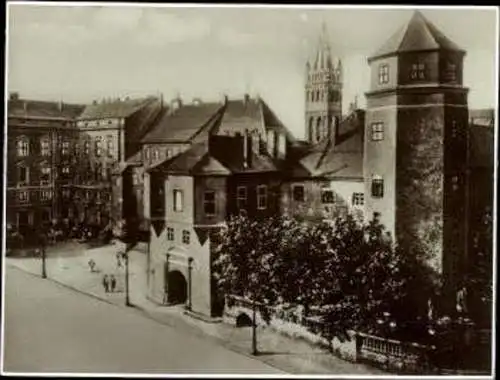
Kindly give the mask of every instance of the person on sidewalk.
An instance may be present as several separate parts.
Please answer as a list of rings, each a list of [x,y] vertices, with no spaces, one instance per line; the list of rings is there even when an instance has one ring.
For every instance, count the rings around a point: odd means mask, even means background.
[[[110,292],[109,291],[110,282],[109,284],[109,278],[107,274],[106,273],[103,277],[103,286],[106,293]]]
[[[114,275],[111,275],[110,279],[111,291],[112,292],[114,292],[116,287],[116,279]]]

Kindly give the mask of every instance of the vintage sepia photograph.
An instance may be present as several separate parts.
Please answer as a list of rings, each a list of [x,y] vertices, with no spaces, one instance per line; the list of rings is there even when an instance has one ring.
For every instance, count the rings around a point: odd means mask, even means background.
[[[498,126],[499,8],[486,6],[285,5],[10,1],[6,8],[2,261],[1,373],[12,376],[191,376],[379,378],[410,376],[495,377],[496,273],[496,174]]]

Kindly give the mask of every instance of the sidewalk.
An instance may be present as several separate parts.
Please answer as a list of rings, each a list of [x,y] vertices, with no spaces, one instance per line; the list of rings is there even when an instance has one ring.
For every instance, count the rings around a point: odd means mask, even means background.
[[[146,266],[147,256],[142,252],[131,251],[129,256],[130,290],[129,296],[134,310],[155,321],[199,336],[217,341],[220,345],[242,354],[249,355],[251,346],[251,328],[238,328],[222,323],[209,323],[185,315],[182,306],[161,306],[153,303],[146,298],[147,290]],[[124,264],[118,269],[116,259],[116,247],[111,245],[85,251],[81,256],[48,258],[46,268],[49,279],[117,306],[125,307],[124,281],[125,273]],[[358,374],[362,375],[387,374],[383,371],[358,363],[351,363],[340,359],[322,349],[313,347],[305,341],[289,338],[264,327],[259,327],[257,331],[258,348],[260,353],[258,359],[291,374]],[[37,258],[6,258],[6,264],[36,275],[41,274],[41,260]],[[117,289],[115,293],[105,293],[102,283],[103,274],[114,274],[117,279]],[[88,264],[89,259],[95,260],[97,272],[91,273]]]

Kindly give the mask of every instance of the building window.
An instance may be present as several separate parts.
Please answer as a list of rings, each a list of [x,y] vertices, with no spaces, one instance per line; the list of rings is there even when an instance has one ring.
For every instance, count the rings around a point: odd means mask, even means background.
[[[133,173],[132,176],[132,182],[134,186],[138,185],[140,184],[139,177],[137,173]]]
[[[237,189],[237,207],[239,210],[244,209],[246,209],[247,205],[247,188],[244,186],[238,186]]]
[[[113,157],[114,151],[113,152],[114,148],[113,141],[113,136],[107,136],[107,152],[109,157]]]
[[[23,157],[27,157],[29,154],[29,141],[27,138],[23,137],[17,141],[17,152],[18,156]]]
[[[181,212],[183,211],[183,194],[182,190],[175,189],[177,190],[173,190],[174,206],[174,211]]]
[[[268,197],[267,190],[267,186],[265,185],[261,185],[257,187],[257,205],[258,209],[266,209],[267,207],[267,195]]]
[[[457,81],[457,67],[455,63],[451,62],[447,62],[445,70],[445,80],[450,81],[448,82],[453,82]]]
[[[51,178],[51,168],[47,166],[45,166],[41,168],[41,173],[40,180],[43,184],[44,183],[50,182]]]
[[[42,190],[41,193],[41,200],[44,201],[51,200],[52,198],[52,191],[50,190]]]
[[[149,161],[150,159],[150,153],[149,148],[145,148],[144,151],[144,157],[146,161]]]
[[[360,206],[364,205],[364,193],[353,193],[352,200],[353,207],[354,206]]]
[[[331,204],[335,203],[335,199],[334,192],[332,189],[327,188],[323,188],[321,192],[321,197],[323,205],[324,204]]]
[[[29,198],[29,193],[26,191],[21,191],[19,192],[18,193],[18,198],[21,203],[25,203],[28,202]]]
[[[457,122],[454,120],[452,121],[452,125],[451,132],[452,138],[456,138],[458,134]]]
[[[172,151],[171,149],[167,149],[166,153],[166,157],[168,158],[172,157]]]
[[[47,138],[43,138],[40,143],[41,145],[41,155],[44,156],[49,156],[50,154],[50,140]]]
[[[70,170],[69,166],[63,166],[62,170],[62,174],[64,175],[68,175],[70,174]]]
[[[96,138],[95,145],[95,154],[98,158],[99,157],[102,155],[102,138],[101,136],[97,136]]]
[[[379,70],[378,75],[379,84],[385,84],[389,83],[389,67],[387,64],[383,64],[379,66]]]
[[[62,144],[62,149],[61,151],[62,155],[69,155],[70,145],[69,141],[63,141]]]
[[[18,168],[18,180],[19,184],[27,184],[29,181],[29,169],[26,167],[22,166]]]
[[[70,198],[71,194],[69,189],[64,189],[63,188],[62,193],[63,198]]]
[[[371,126],[371,137],[372,141],[379,141],[383,140],[384,136],[384,125],[382,122],[378,122],[376,123],[372,123]]]
[[[302,185],[294,185],[292,189],[293,196],[293,200],[299,202],[303,202],[305,197],[304,190],[304,186]]]
[[[456,174],[455,176],[452,176],[452,187],[453,191],[457,191],[459,188],[459,178]]]
[[[91,196],[91,195],[90,191],[86,191],[85,194],[85,196],[86,200],[90,200]]]
[[[85,141],[84,144],[84,154],[88,156],[90,153],[90,143],[89,141]]]
[[[410,79],[415,80],[420,80],[425,79],[425,64],[423,63],[414,63],[411,68],[410,75]]]
[[[170,241],[174,241],[174,228],[168,227],[167,230],[167,240]]]
[[[372,197],[377,198],[382,198],[384,195],[384,182],[382,178],[382,177],[375,175],[372,179],[372,184],[371,189]]]
[[[159,158],[159,152],[157,148],[156,148],[154,149],[153,150],[153,161],[157,161]]]
[[[216,211],[216,202],[215,191],[205,191],[204,196],[204,209],[205,215],[210,216],[211,216],[215,215]]]
[[[182,235],[182,242],[185,244],[190,244],[190,232],[186,230],[183,230]]]

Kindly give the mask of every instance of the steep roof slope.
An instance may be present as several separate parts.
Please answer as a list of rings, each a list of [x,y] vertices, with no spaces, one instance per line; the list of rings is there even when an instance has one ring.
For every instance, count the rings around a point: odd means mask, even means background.
[[[407,24],[402,27],[393,35],[368,59],[371,60],[381,57],[401,53],[426,50],[444,50],[463,51],[459,46],[447,37],[419,11],[415,11],[412,17]]]
[[[116,100],[109,102],[88,105],[83,112],[78,118],[80,120],[86,120],[110,118],[125,118],[131,115],[140,109],[146,104],[152,101],[156,101],[158,99],[154,97],[149,97],[145,98],[124,100]]]
[[[73,104],[69,104],[61,102],[42,101],[22,99],[8,100],[8,116],[10,117],[57,118],[73,119],[77,117],[81,114],[85,107],[85,105]]]

